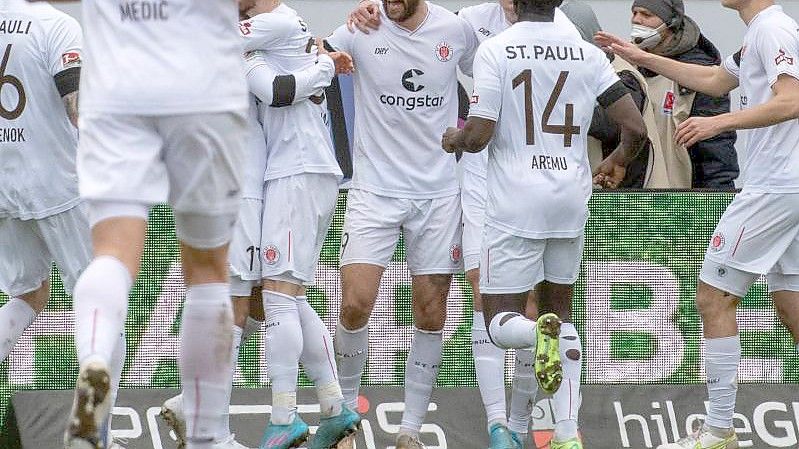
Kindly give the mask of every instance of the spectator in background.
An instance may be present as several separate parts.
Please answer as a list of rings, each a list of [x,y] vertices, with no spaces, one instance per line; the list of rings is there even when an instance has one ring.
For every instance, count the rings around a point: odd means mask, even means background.
[[[669,188],[699,188],[734,189],[734,181],[739,173],[735,147],[736,133],[732,131],[698,142],[687,149],[677,144],[674,138],[675,132],[680,123],[691,117],[698,116],[702,117],[719,115],[730,111],[729,95],[714,97],[693,91],[665,77],[644,68],[638,68],[646,79],[647,95],[653,107],[666,166]],[[682,62],[704,65],[719,65],[721,61],[719,51],[701,32],[697,24],[685,14],[683,0],[634,0],[632,8],[632,42],[639,47],[652,53]]]
[[[668,182],[667,172],[660,144],[657,125],[653,113],[654,109],[647,95],[647,84],[643,76],[636,68],[620,58],[609,55],[614,69],[621,80],[629,90],[636,105],[644,118],[647,129],[648,138],[646,144],[632,162],[628,165],[626,175],[619,188],[666,188],[671,187]],[[589,133],[588,148],[590,164],[593,170],[621,144],[620,127],[610,119],[604,108],[596,106]],[[578,0],[565,0],[559,7],[571,21],[580,33],[583,39],[593,43],[593,36],[602,29],[591,6]]]

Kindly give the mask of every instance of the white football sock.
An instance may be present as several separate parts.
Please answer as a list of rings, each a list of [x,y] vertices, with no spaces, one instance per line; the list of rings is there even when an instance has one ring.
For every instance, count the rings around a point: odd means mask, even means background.
[[[229,423],[229,407],[231,400],[233,386],[233,382],[231,381],[228,385],[225,392],[228,406],[225,408],[218,427],[215,438],[216,441],[223,441],[228,438],[231,434]],[[231,379],[235,378],[235,374],[238,360],[240,346],[243,344],[242,339],[243,329],[235,325],[232,326],[231,355],[230,359],[232,370],[232,375]]]
[[[122,262],[112,256],[99,256],[91,262],[78,281],[74,289],[75,339],[78,359],[81,364],[90,356],[98,358],[108,365],[112,364],[113,354],[120,334],[124,332],[128,303],[128,297],[133,281],[128,270]]]
[[[118,338],[113,354],[112,363],[110,367],[111,371],[111,402],[112,410],[116,403],[118,395],[125,360],[126,354],[126,341],[125,334],[121,333]],[[110,436],[111,426],[112,414],[109,415],[107,426],[108,436],[108,442],[112,441],[111,434]]]
[[[528,319],[516,312],[502,312],[495,315],[490,322],[489,331],[492,341],[499,347],[505,349],[526,349],[535,346],[536,342],[536,322]]]
[[[733,420],[737,391],[737,380],[738,368],[741,358],[741,346],[739,336],[706,339],[706,361],[707,385],[709,401],[709,407],[706,422],[709,426],[725,429],[733,427]]]
[[[482,399],[486,412],[487,423],[489,428],[496,423],[507,425],[506,404],[506,396],[504,380],[504,359],[505,351],[492,343],[490,339],[485,325],[483,313],[476,310],[473,314],[472,337],[472,347],[476,374]]]
[[[353,410],[357,410],[357,406],[360,383],[367,359],[369,338],[368,326],[354,330],[347,330],[340,322],[337,326],[334,343],[339,380],[347,407]]]
[[[581,400],[580,386],[581,382],[582,352],[581,341],[575,326],[571,323],[562,323],[559,340],[559,349],[562,366],[563,379],[561,385],[553,396],[553,405],[556,425],[554,439],[561,442],[578,437],[578,417]]]
[[[296,413],[296,403],[297,381],[299,369],[299,362],[303,346],[303,339],[302,328],[295,297],[271,291],[264,290],[263,295],[266,320],[266,358],[269,376],[271,381],[273,399],[270,423],[277,425],[288,425],[294,420]]]
[[[302,327],[303,341],[303,351],[300,359],[305,371],[316,387],[318,399],[320,403],[321,413],[323,417],[337,416],[341,414],[344,401],[343,395],[338,382],[335,358],[332,339],[324,323],[307,301],[307,296],[297,296],[297,305]]]
[[[233,316],[229,285],[221,283],[188,286],[183,312],[181,331],[180,366],[181,379],[183,387],[183,404],[186,421],[186,433],[190,448],[200,448],[213,443],[222,416],[229,405],[226,391],[232,380],[231,356]]]
[[[20,298],[11,298],[5,305],[0,308],[0,363],[2,363],[9,355],[20,336],[22,335],[26,328],[30,326],[36,318],[37,314],[29,304]]]
[[[241,345],[247,344],[246,343],[251,336],[259,332],[264,322],[260,321],[248,316],[242,335]]]
[[[442,358],[443,342],[443,331],[432,332],[415,329],[414,334],[406,364],[405,379],[405,409],[403,414],[399,433],[417,437],[426,415],[433,387],[436,381]]]
[[[531,350],[520,349],[515,351],[515,369],[512,388],[508,429],[512,431],[521,434],[526,435],[529,431],[532,409],[536,402],[536,398],[538,390],[538,383],[534,375],[534,352]]]

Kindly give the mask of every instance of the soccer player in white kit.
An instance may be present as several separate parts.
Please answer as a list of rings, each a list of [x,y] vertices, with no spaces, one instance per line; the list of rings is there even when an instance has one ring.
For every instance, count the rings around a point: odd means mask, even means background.
[[[705,367],[708,379],[709,408],[705,424],[693,434],[677,442],[660,446],[661,449],[729,449],[738,447],[733,421],[737,387],[737,371],[741,356],[741,346],[736,320],[736,307],[759,276],[765,274],[778,316],[791,332],[799,350],[799,170],[799,45],[799,25],[770,0],[723,0],[722,5],[737,11],[748,27],[741,50],[725,60],[721,66],[707,67],[681,63],[641,51],[635,46],[607,33],[599,33],[597,42],[633,63],[664,75],[690,89],[719,97],[740,86],[742,110],[713,117],[690,118],[679,127],[676,136],[678,142],[687,146],[729,130],[750,129],[743,171],[745,178],[742,190],[724,212],[711,238],[701,270],[696,301],[702,319],[706,348]]]
[[[330,57],[327,51],[320,47],[317,63],[307,68],[283,76],[266,64],[259,51],[246,52],[247,78],[251,94],[248,116],[246,154],[241,170],[242,182],[242,200],[229,248],[230,279],[234,318],[231,360],[234,374],[240,348],[253,335],[259,331],[264,322],[260,291],[261,269],[261,235],[264,206],[263,202],[267,152],[264,132],[259,113],[259,107],[284,107],[320,96],[324,88],[329,85],[336,72],[336,60],[344,66],[352,63],[345,54],[334,54]],[[185,416],[183,408],[183,394],[167,399],[162,407],[161,415],[174,430],[179,447],[185,447]],[[228,413],[222,416],[215,439],[214,449],[246,449],[231,432]],[[259,10],[260,0],[249,10],[244,12],[240,30],[246,41],[252,32],[246,24],[248,18]],[[229,404],[232,390],[230,383],[226,395]]]
[[[622,128],[622,147],[600,166],[597,181],[609,186],[623,179],[624,168],[645,141],[645,128],[640,113],[604,54],[573,31],[555,22],[556,1],[516,0],[517,23],[503,33],[482,43],[474,63],[474,91],[469,118],[463,130],[449,128],[441,142],[448,152],[479,152],[494,138],[488,151],[486,208],[480,269],[485,321],[491,339],[499,348],[535,351],[535,372],[543,390],[554,394],[555,415],[559,417],[550,447],[554,449],[583,448],[577,433],[577,418],[580,402],[581,346],[574,325],[562,324],[555,314],[542,314],[537,323],[522,316],[529,293],[540,283],[550,284],[542,292],[542,300],[571,302],[572,285],[578,277],[583,245],[583,231],[588,214],[587,203],[593,189],[585,139],[597,101]],[[491,428],[492,448],[512,449],[523,447],[502,422],[497,422]],[[533,366],[516,366],[532,376]]]
[[[296,399],[299,362],[316,386],[321,409],[321,423],[308,448],[323,449],[333,447],[342,439],[357,430],[361,417],[345,406],[336,371],[332,340],[325,325],[310,305],[305,294],[307,286],[313,285],[319,256],[337,203],[338,187],[342,174],[335,156],[328,128],[326,103],[321,92],[310,100],[287,106],[289,98],[276,97],[271,105],[262,104],[259,112],[267,145],[267,157],[264,193],[265,208],[261,234],[261,270],[264,311],[266,319],[266,359],[272,386],[272,413],[261,444],[262,449],[285,449],[302,444],[309,434],[309,426],[298,416]],[[317,43],[303,19],[291,8],[278,0],[257,1],[250,19],[241,23],[246,51],[259,51],[264,64],[282,75],[313,67],[317,62]]]
[[[70,295],[79,276],[91,259],[91,242],[88,222],[80,204],[75,163],[77,143],[77,103],[81,61],[82,31],[76,20],[46,4],[32,4],[22,0],[2,0],[0,4],[0,78],[0,173],[0,262],[0,289],[11,298],[0,310],[0,362],[6,359],[20,336],[47,304],[50,290],[48,281],[53,260],[60,269],[66,292]]]
[[[415,331],[405,370],[405,406],[397,442],[398,449],[421,448],[418,438],[441,361],[447,297],[452,274],[462,271],[461,212],[455,157],[440,153],[438,146],[440,132],[457,123],[457,67],[470,74],[473,55],[477,42],[467,23],[442,7],[422,0],[384,0],[380,8],[387,24],[372,33],[351,33],[342,25],[327,41],[333,48],[351,53],[357,68],[354,76],[356,121],[352,188],[349,192],[341,253],[343,301],[335,342],[341,384],[348,405],[354,408],[368,351],[368,321],[375,302],[382,274],[391,259],[401,231],[406,241],[408,266],[412,278],[413,304]]]
[[[226,250],[240,202],[240,183],[237,171],[242,157],[247,95],[238,37],[233,26],[239,15],[235,3],[229,0],[179,0],[166,3],[83,1],[86,61],[83,68],[78,169],[81,196],[88,202],[95,257],[75,286],[76,343],[80,367],[73,408],[64,440],[67,448],[101,448],[112,399],[108,368],[115,360],[115,337],[123,332],[129,292],[139,268],[149,207],[167,200],[173,207],[187,287],[186,302],[182,316],[180,371],[183,385],[189,449],[211,449],[221,415],[226,407],[226,386],[232,380],[230,359],[232,316]]]

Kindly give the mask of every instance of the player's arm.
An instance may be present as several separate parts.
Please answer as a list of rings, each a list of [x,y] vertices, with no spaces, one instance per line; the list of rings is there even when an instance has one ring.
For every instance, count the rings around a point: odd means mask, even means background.
[[[738,86],[738,79],[721,66],[706,66],[688,63],[683,63],[672,59],[646,52],[635,45],[607,32],[601,31],[595,37],[596,43],[603,48],[623,58],[632,64],[649,69],[666,77],[689,89],[718,97],[728,93]]]
[[[605,109],[610,119],[620,127],[621,145],[609,155],[594,171],[594,184],[609,188],[617,188],[625,178],[626,168],[635,158],[647,142],[647,136],[646,127],[638,107],[629,91],[622,82],[618,81],[609,88],[597,98],[598,103]]]
[[[318,63],[302,71],[286,75],[279,75],[262,60],[256,56],[249,56],[248,61],[247,79],[250,91],[262,102],[273,107],[285,107],[312,98],[320,98],[324,88],[329,86],[335,74],[335,66],[333,60],[328,55],[320,55]]]
[[[448,128],[442,137],[442,148],[449,153],[457,153],[466,152],[475,153],[483,150],[487,145],[493,136],[502,105],[502,85],[503,79],[501,65],[492,54],[490,43],[480,46],[474,59],[474,91],[470,102],[469,115],[463,129],[453,128]]]
[[[770,100],[763,104],[751,108],[710,117],[693,117],[680,124],[677,130],[676,139],[679,143],[689,146],[699,141],[707,139],[726,131],[767,127],[799,118],[799,67],[796,62],[799,57],[799,42],[793,30],[776,27],[758,35],[752,48],[748,48],[747,57],[758,58],[766,73],[773,95]],[[735,56],[728,58],[724,64],[725,69],[733,76],[739,75],[741,51]]]
[[[78,22],[74,19],[66,17],[58,20],[50,30],[46,40],[47,65],[57,90],[62,99],[68,119],[77,128],[78,120],[79,89],[81,69],[81,63],[82,31]]]
[[[691,117],[679,125],[675,138],[677,142],[688,147],[722,133],[735,130],[759,128],[776,125],[791,120],[799,119],[799,79],[791,75],[781,73],[772,87],[773,96],[768,102],[755,107],[712,117]]]
[[[482,151],[487,145],[491,139],[494,133],[496,121],[491,119],[474,116],[470,116],[467,120],[463,129],[451,127],[447,129],[442,137],[442,148],[449,153],[456,153],[461,152],[476,153]]]

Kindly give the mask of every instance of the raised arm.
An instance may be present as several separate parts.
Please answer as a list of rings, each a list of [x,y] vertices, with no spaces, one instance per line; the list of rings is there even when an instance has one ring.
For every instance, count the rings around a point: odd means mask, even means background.
[[[695,91],[718,97],[728,93],[738,86],[738,80],[721,66],[705,66],[681,62],[644,51],[632,43],[624,40],[610,33],[602,31],[595,36],[596,43],[604,49],[617,55],[637,66],[646,68],[662,75],[667,78],[675,81],[680,85]]]

